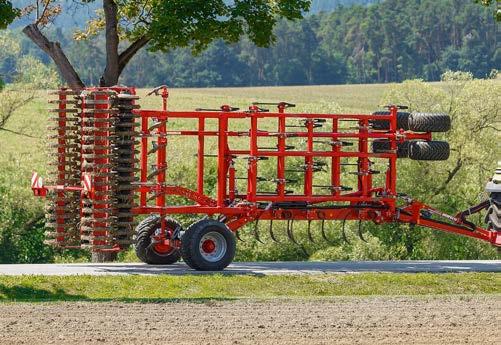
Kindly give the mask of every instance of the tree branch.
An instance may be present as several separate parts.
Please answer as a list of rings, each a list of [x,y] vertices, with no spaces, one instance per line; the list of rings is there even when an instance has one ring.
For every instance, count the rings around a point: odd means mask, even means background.
[[[30,138],[38,139],[42,139],[43,138],[34,136],[24,133],[8,129],[0,127],[0,131],[4,131],[12,133],[17,135],[24,136]]]
[[[118,73],[121,74],[123,70],[128,63],[135,54],[150,41],[150,38],[145,37],[147,36],[142,36],[131,44],[128,48],[123,51],[119,56],[119,69]]]
[[[104,9],[106,28],[105,26],[106,48],[106,65],[105,70],[99,84],[102,86],[112,86],[117,84],[119,75],[119,64],[118,47],[119,43],[118,30],[118,8],[116,4],[113,0],[103,0],[103,11]]]
[[[461,158],[458,158],[454,167],[449,173],[446,180],[442,184],[437,190],[436,188],[435,194],[439,194],[443,191],[444,191],[446,187],[452,180],[459,171],[463,165],[463,162]]]
[[[73,89],[81,89],[85,87],[84,83],[83,83],[61,48],[59,42],[51,42],[45,37],[36,24],[30,24],[23,29],[23,33],[29,38],[41,49],[50,56],[55,63],[63,79],[67,82],[69,87]]]

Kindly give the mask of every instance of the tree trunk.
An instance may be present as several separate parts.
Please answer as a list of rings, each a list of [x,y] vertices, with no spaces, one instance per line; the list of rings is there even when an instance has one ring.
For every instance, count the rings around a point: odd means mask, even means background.
[[[112,0],[103,0],[103,8],[105,15],[105,27],[106,49],[106,66],[100,81],[100,86],[113,86],[118,84],[119,72],[119,60],[118,47],[119,43],[118,30],[118,9],[116,3]]]
[[[117,252],[92,252],[92,254],[91,259],[92,263],[99,263],[112,262],[116,260],[117,258]]]
[[[67,58],[60,46],[59,42],[51,42],[45,37],[36,24],[30,24],[23,29],[23,33],[28,37],[41,49],[50,56],[55,63],[59,71],[61,76],[66,82],[70,88],[78,90],[85,87],[79,76]]]

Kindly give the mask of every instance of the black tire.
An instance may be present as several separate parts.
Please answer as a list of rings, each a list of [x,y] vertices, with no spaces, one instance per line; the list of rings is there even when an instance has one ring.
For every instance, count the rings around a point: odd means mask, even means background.
[[[497,193],[494,192],[490,194],[490,198],[491,202],[486,215],[485,220],[488,229],[497,231],[501,231],[501,192]]]
[[[397,125],[398,129],[408,130],[409,128],[408,122],[409,120],[410,113],[406,112],[397,112]],[[371,124],[373,129],[380,130],[389,130],[390,128],[390,121],[386,120],[371,120],[370,123]],[[390,115],[390,111],[376,111],[378,112],[373,112],[372,115]]]
[[[446,132],[450,130],[451,126],[451,120],[449,115],[441,113],[412,113],[409,117],[408,122],[409,130],[416,132]]]
[[[157,215],[151,215],[138,224],[136,228],[134,248],[137,256],[142,262],[149,264],[166,265],[175,263],[180,260],[181,255],[179,250],[174,248],[169,253],[161,253],[156,251],[152,245],[152,236],[161,225],[161,218]],[[171,218],[166,218],[166,224],[168,228],[182,230],[180,223]]]
[[[390,142],[387,140],[376,140],[372,142],[372,151],[375,153],[386,153],[391,150],[390,149]],[[400,158],[408,158],[409,154],[409,142],[405,142],[401,143],[397,143],[397,157]]]
[[[194,269],[204,271],[219,271],[224,269],[233,261],[236,250],[236,239],[234,234],[225,224],[215,220],[209,219],[203,219],[192,224],[185,232],[181,240],[181,251],[182,257],[188,266]],[[213,250],[215,253],[213,258],[211,252],[204,252],[203,246],[205,242],[211,239],[210,235],[214,239],[213,243],[220,241],[220,245],[216,245]],[[218,254],[217,250],[221,250],[222,252]],[[225,247],[224,252],[222,249],[224,245]]]
[[[409,158],[416,160],[436,161],[440,161],[447,160],[450,154],[450,148],[448,143],[444,141],[415,141],[409,143]]]

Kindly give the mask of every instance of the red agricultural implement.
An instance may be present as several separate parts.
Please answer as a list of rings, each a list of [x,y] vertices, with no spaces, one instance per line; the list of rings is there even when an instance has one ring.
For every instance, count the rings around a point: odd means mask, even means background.
[[[378,224],[396,222],[418,225],[480,239],[499,247],[501,240],[496,223],[484,229],[468,221],[465,217],[486,208],[499,205],[488,201],[454,216],[448,215],[397,191],[397,159],[406,157],[417,160],[446,160],[450,154],[447,142],[433,141],[431,133],[450,130],[450,118],[445,114],[407,113],[402,106],[389,106],[388,110],[370,114],[311,114],[286,112],[295,105],[288,103],[255,103],[244,111],[225,105],[218,109],[198,109],[194,111],[167,111],[167,87],[157,88],[154,92],[163,98],[163,110],[141,110],[134,88],[113,87],[109,88],[89,88],[78,92],[66,89],[56,91],[55,105],[51,137],[55,171],[46,186],[37,174],[33,175],[32,188],[36,196],[47,196],[47,241],[62,248],[88,248],[95,252],[120,251],[134,244],[139,259],[149,264],[171,264],[182,258],[192,268],[202,270],[222,270],[234,259],[238,229],[249,223],[270,220],[270,238],[277,240],[272,230],[273,221],[286,220],[288,237],[297,244],[292,231],[294,221],[307,221],[308,236],[311,240],[310,222],[320,220],[323,238],[325,221],[371,221]],[[168,178],[169,163],[176,161],[194,159],[197,180],[183,186]],[[198,214],[206,216],[185,229],[171,216],[176,214]],[[178,149],[190,145],[196,149],[196,157],[179,157]],[[135,216],[150,215],[136,226]],[[212,174],[207,167],[217,167]]]

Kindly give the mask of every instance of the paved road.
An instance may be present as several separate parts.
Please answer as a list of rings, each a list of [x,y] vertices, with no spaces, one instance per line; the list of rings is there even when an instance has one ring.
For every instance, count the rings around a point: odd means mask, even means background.
[[[501,272],[501,260],[483,261],[365,261],[315,262],[235,262],[222,272],[226,274],[281,275],[340,273],[385,272],[402,273],[431,272],[435,273],[454,272]],[[190,269],[183,263],[167,266],[162,266],[133,263],[86,264],[33,264],[11,265],[0,265],[0,275],[84,275],[132,275],[137,274],[146,275],[169,274],[173,275],[194,274],[210,274],[210,272],[198,272]]]

